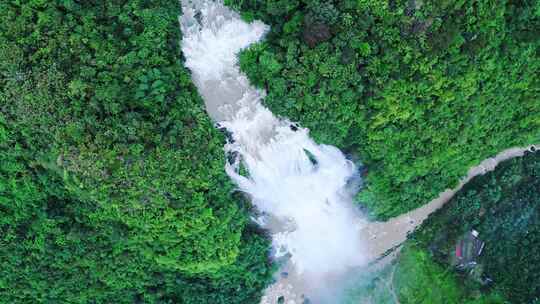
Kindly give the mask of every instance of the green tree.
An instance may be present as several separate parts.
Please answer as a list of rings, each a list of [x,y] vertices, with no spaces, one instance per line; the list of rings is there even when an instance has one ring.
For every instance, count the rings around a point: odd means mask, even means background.
[[[275,1],[229,1],[230,5],[244,13],[263,20],[272,27],[264,43],[253,46],[241,55],[242,68],[253,83],[269,91],[264,103],[275,113],[299,122],[310,129],[312,136],[319,142],[336,145],[348,153],[359,156],[368,169],[366,178],[367,186],[357,199],[381,220],[413,209],[429,201],[446,189],[454,186],[470,167],[506,148],[540,141],[540,106],[538,73],[540,69],[538,29],[540,25],[537,1],[490,1],[486,0],[454,1],[324,1],[324,5],[316,1],[277,1],[282,9],[277,11],[270,8]],[[314,21],[326,23],[331,38],[306,40],[304,34]],[[280,64],[279,74],[271,73],[267,58],[273,58]]]
[[[44,302],[102,303],[254,303],[270,280],[272,269],[267,257],[269,242],[260,232],[248,227],[248,206],[235,192],[224,171],[223,136],[213,126],[181,60],[178,16],[181,12],[179,2],[134,0],[130,1],[3,1],[0,5],[0,181],[0,303]]]

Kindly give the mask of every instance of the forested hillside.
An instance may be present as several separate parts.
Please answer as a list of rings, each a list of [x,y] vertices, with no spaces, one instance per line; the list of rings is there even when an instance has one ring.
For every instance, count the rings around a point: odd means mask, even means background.
[[[30,1],[0,1],[0,303],[256,303],[262,289],[269,281],[271,269],[266,257],[270,242],[248,226],[247,209],[240,196],[234,197],[233,187],[224,171],[223,136],[214,129],[181,61],[178,16],[181,12],[179,1],[70,1]]]
[[[351,303],[358,303],[359,299],[371,299],[373,304],[396,303],[392,295],[396,296],[400,303],[521,303],[533,304],[540,303],[540,228],[540,151],[500,163],[496,170],[485,175],[476,177],[461,190],[451,201],[425,221],[422,225],[410,238],[396,261],[381,272],[362,279],[357,287],[350,295]],[[473,231],[477,232],[477,237],[470,237]],[[475,250],[471,248],[477,242]]]
[[[178,17],[182,9],[178,0],[86,0],[0,0],[0,303],[107,303],[258,304],[263,290],[271,281],[275,266],[269,260],[270,238],[249,221],[250,205],[225,174],[224,135],[215,129],[183,63]],[[308,127],[318,142],[335,145],[366,165],[366,186],[357,199],[377,218],[384,219],[406,212],[434,198],[446,188],[454,186],[472,165],[508,147],[540,142],[540,0],[441,0],[224,0],[247,20],[260,19],[272,27],[265,40],[240,54],[240,64],[252,83],[268,91],[265,103],[272,111]],[[540,153],[531,153],[500,165],[495,172],[474,179],[452,201],[431,218],[411,237],[397,261],[350,294],[353,301],[366,297],[378,304],[397,300],[401,303],[474,303],[540,303],[540,255]],[[475,251],[480,243],[486,244],[481,255],[473,257],[474,267],[457,271],[452,256]],[[481,242],[468,235],[474,230]],[[318,161],[308,155],[315,168]]]
[[[246,19],[261,19],[272,27],[264,43],[252,47],[241,55],[241,66],[252,82],[268,91],[265,102],[274,113],[285,116],[311,129],[311,133],[319,142],[336,145],[352,154],[359,155],[367,167],[367,187],[358,198],[376,216],[383,219],[403,213],[431,200],[445,189],[454,186],[470,167],[508,147],[540,141],[540,2],[536,0],[456,0],[434,1],[412,0],[368,1],[360,0],[333,1],[305,0],[257,1],[227,0],[228,4],[241,12]]]

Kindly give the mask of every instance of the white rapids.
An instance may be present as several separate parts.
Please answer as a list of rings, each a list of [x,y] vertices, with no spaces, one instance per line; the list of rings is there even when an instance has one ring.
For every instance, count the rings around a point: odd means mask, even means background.
[[[238,67],[238,52],[263,38],[268,29],[266,25],[257,21],[248,24],[219,1],[205,0],[183,0],[183,14],[180,20],[183,35],[182,50],[186,59],[185,63],[192,73],[193,80],[205,102],[207,111],[220,128],[226,128],[233,138],[225,145],[225,153],[238,156],[232,164],[226,164],[226,171],[239,189],[248,194],[261,215],[254,220],[271,233],[275,259],[282,257],[288,261],[281,267],[282,271],[292,273],[281,277],[266,290],[261,303],[274,303],[282,295],[286,295],[287,303],[307,303],[306,295],[320,303],[339,303],[340,287],[355,273],[369,271],[368,263],[374,261],[390,249],[399,246],[416,227],[433,212],[443,205],[467,182],[475,176],[494,169],[499,162],[522,155],[527,149],[540,149],[540,145],[508,149],[472,168],[456,188],[443,191],[439,197],[425,205],[386,222],[369,222],[353,207],[352,198],[359,180],[356,167],[335,147],[317,144],[310,138],[307,130],[285,119],[276,117],[260,103],[266,92],[253,88]],[[382,267],[399,252],[395,251],[374,267]],[[247,176],[241,173],[241,168],[247,169]]]
[[[205,102],[207,110],[212,118],[232,134],[232,140],[225,145],[226,152],[238,155],[239,161],[226,165],[227,173],[240,189],[249,195],[262,216],[256,221],[271,232],[275,257],[288,256],[295,272],[300,276],[320,277],[329,274],[338,274],[352,267],[363,265],[366,260],[363,254],[364,245],[359,235],[365,221],[353,206],[354,181],[359,179],[356,166],[335,147],[317,144],[309,137],[308,130],[272,114],[261,102],[264,92],[251,86],[245,75],[241,74],[238,64],[238,52],[263,38],[268,29],[266,25],[257,21],[248,24],[219,1],[184,1],[181,25],[183,33],[182,50],[186,60],[185,64],[192,72],[193,80]],[[247,177],[240,174],[240,165],[247,170]]]

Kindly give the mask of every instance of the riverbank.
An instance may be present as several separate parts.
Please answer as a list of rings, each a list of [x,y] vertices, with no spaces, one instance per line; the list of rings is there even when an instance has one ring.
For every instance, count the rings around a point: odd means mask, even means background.
[[[423,221],[453,198],[456,193],[473,178],[494,170],[498,164],[509,159],[522,156],[527,151],[540,150],[540,143],[523,147],[516,147],[505,150],[483,161],[477,166],[470,168],[466,176],[462,179],[457,187],[442,192],[438,197],[427,204],[414,210],[384,222],[366,222],[360,232],[360,236],[368,246],[364,254],[371,265],[362,270],[374,271],[382,268],[394,259],[398,254],[402,243],[406,241],[408,235],[421,225]],[[281,273],[289,271],[286,264],[276,276],[276,283],[267,288],[261,304],[277,303],[279,297],[283,296],[287,304],[303,303],[310,295],[305,295],[307,288],[305,283],[293,273],[285,277]],[[387,256],[381,257],[391,251]],[[328,284],[331,284],[331,277]]]
[[[381,268],[355,279],[348,289],[346,300],[332,303],[348,304],[369,303],[436,303],[471,304],[537,303],[540,298],[540,242],[540,152],[527,152],[521,157],[515,157],[498,164],[494,170],[475,177],[456,193],[450,201],[432,214],[404,242],[396,259]],[[397,295],[395,302],[388,296],[393,293]]]
[[[470,168],[466,176],[460,180],[459,185],[452,189],[448,189],[443,192],[435,199],[421,207],[384,222],[370,222],[362,231],[364,235],[368,236],[367,242],[370,246],[368,250],[368,260],[373,261],[392,248],[397,246],[406,240],[408,234],[418,227],[427,217],[445,204],[467,183],[476,176],[481,175],[494,170],[499,163],[515,157],[523,156],[524,152],[533,149],[540,150],[540,144],[535,144],[524,147],[516,147],[505,150],[492,157],[486,159],[477,166]]]

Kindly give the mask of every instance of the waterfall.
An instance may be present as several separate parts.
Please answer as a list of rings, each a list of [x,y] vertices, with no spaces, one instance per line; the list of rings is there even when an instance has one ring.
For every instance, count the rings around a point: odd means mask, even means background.
[[[262,103],[265,93],[251,86],[246,76],[240,72],[238,64],[238,52],[263,38],[269,27],[258,21],[248,23],[218,1],[183,1],[183,14],[180,20],[183,34],[182,47],[186,66],[191,70],[194,83],[204,100],[208,113],[216,122],[219,127],[226,128],[232,137],[225,146],[226,153],[237,156],[235,161],[227,164],[225,170],[240,190],[248,194],[260,215],[256,221],[272,234],[275,258],[286,256],[297,274],[320,276],[330,273],[339,273],[365,262],[359,231],[364,222],[352,203],[351,181],[358,180],[357,169],[336,147],[315,143],[309,136],[309,131],[286,119],[274,116]],[[241,167],[246,169],[247,174],[241,174]]]

